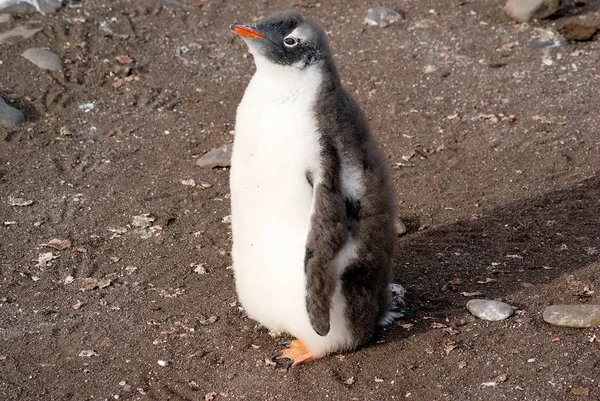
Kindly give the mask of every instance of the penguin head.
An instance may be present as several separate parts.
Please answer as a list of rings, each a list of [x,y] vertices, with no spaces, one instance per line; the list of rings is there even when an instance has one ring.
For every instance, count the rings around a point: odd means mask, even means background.
[[[329,57],[329,50],[325,32],[313,21],[306,19],[294,12],[278,12],[264,19],[255,25],[249,25],[237,22],[231,25],[231,29],[245,40],[256,61],[264,59],[271,63],[286,66],[291,66],[302,69],[320,62]]]

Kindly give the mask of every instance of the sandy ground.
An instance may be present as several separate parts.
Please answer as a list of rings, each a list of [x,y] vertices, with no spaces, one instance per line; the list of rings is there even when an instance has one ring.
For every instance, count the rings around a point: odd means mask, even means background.
[[[378,4],[361,1],[302,2],[280,1],[88,1],[52,14],[15,16],[0,25],[0,32],[22,25],[44,29],[32,38],[0,48],[0,95],[26,114],[27,122],[0,132],[0,398],[8,400],[116,399],[195,400],[600,400],[600,329],[564,329],[546,324],[540,315],[546,306],[558,303],[600,303],[600,44],[599,40],[538,48],[534,45],[552,40],[563,25],[570,22],[600,25],[600,2],[589,0],[541,23],[515,24],[502,14],[502,1],[396,1],[386,5],[401,11],[405,18],[386,28],[363,26],[367,9]],[[334,355],[287,371],[264,362],[287,337],[273,338],[255,322],[244,318],[236,302],[230,254],[228,169],[200,170],[194,162],[207,151],[232,142],[236,107],[255,68],[245,45],[227,29],[233,20],[252,22],[276,10],[294,9],[319,21],[327,30],[343,82],[361,104],[389,160],[398,197],[398,212],[409,232],[398,240],[393,278],[409,290],[407,306],[416,311],[416,318],[381,331],[367,348],[343,355]],[[511,303],[519,311],[501,323],[473,318],[464,307],[473,292]],[[20,56],[29,47],[47,47],[65,62],[64,72],[45,72]],[[30,206],[12,206],[9,197],[34,201]],[[95,106],[88,113],[78,107],[88,102]],[[181,184],[193,178],[197,186]]]

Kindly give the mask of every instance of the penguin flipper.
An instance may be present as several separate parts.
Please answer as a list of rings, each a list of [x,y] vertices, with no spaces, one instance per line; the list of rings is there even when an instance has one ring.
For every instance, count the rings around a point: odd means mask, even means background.
[[[323,336],[327,335],[330,329],[330,312],[331,304],[338,278],[335,263],[335,258],[348,236],[345,221],[344,202],[340,193],[331,182],[324,181],[316,184],[313,194],[313,211],[307,241],[304,261],[307,291],[306,298],[306,305],[311,325],[317,334]]]

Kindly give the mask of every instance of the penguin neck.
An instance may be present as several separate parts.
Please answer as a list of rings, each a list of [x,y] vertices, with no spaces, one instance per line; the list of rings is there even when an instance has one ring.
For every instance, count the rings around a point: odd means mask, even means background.
[[[321,63],[322,75],[325,77],[324,82],[327,86],[325,90],[329,91],[333,91],[337,90],[341,88],[341,80],[338,73],[333,60],[328,57]]]
[[[295,65],[279,65],[272,62],[261,57],[255,57],[256,71],[252,79],[254,85],[258,86],[265,97],[280,101],[292,100],[299,97],[310,98],[314,98],[322,83],[327,80],[326,73],[327,71],[322,63],[318,63],[301,68]]]

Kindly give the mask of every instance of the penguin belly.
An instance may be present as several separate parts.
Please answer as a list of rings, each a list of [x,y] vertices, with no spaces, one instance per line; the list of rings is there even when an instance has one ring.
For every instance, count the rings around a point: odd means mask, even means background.
[[[230,179],[231,189],[233,246],[232,253],[238,299],[249,316],[271,330],[288,332],[306,343],[313,353],[322,355],[334,351],[352,348],[345,315],[345,307],[340,283],[333,298],[330,331],[324,338],[317,334],[311,326],[306,306],[306,279],[304,269],[304,260],[313,202],[313,189],[307,178],[307,171],[315,173],[319,166],[320,149],[316,118],[312,110],[317,90],[309,85],[296,88],[286,85],[274,86],[267,97],[260,76],[254,75],[238,108]],[[316,78],[312,85],[319,84]]]

